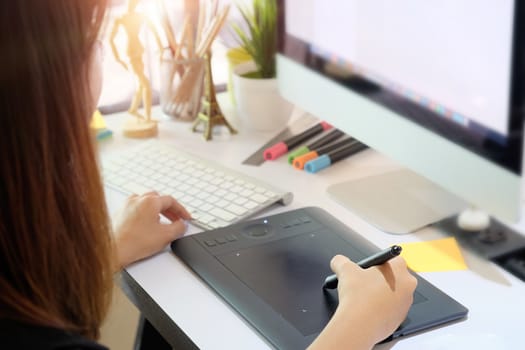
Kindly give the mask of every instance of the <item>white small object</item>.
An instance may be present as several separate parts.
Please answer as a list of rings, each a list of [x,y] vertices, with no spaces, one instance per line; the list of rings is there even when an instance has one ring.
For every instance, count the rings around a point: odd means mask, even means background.
[[[458,226],[463,230],[468,231],[480,231],[485,229],[489,227],[490,223],[490,219],[489,215],[485,212],[475,208],[468,208],[459,214],[457,221]]]

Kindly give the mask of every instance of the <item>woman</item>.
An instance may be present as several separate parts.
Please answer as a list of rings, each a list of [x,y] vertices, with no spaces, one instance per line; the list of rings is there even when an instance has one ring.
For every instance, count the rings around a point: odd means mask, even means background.
[[[113,273],[128,264],[153,254],[184,233],[189,214],[174,198],[153,193],[130,197],[123,212],[122,219],[113,231],[110,225],[88,123],[100,91],[100,69],[97,39],[106,5],[104,0],[18,0],[0,2],[0,155],[0,343],[3,349],[46,348],[104,349],[95,342],[110,301]],[[339,348],[366,349],[390,334],[404,318],[411,303],[416,281],[407,271],[402,259],[396,258],[383,266],[362,270],[345,258],[338,255],[331,264],[339,279],[340,305],[333,318],[311,348]],[[171,224],[160,224],[159,213],[171,219]]]

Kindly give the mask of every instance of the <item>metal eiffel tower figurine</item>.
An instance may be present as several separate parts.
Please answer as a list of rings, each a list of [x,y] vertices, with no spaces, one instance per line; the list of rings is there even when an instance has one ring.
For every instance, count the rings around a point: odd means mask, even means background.
[[[223,125],[227,127],[231,134],[236,134],[237,132],[224,117],[217,101],[212,75],[211,66],[211,51],[208,51],[205,57],[206,61],[205,72],[205,78],[204,95],[201,104],[201,109],[192,127],[192,131],[195,132],[199,124],[204,123],[204,131],[203,135],[206,141],[210,140],[212,137],[212,129],[216,126]]]

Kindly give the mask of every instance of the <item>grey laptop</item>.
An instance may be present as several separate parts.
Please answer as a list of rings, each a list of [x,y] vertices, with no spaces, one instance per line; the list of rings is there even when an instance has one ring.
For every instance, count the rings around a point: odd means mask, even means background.
[[[283,213],[185,237],[173,242],[171,246],[173,252],[254,327],[270,343],[278,349],[304,349],[309,345],[329,321],[337,306],[337,290],[327,291],[322,288],[325,277],[332,274],[328,263],[335,254],[344,254],[356,262],[379,249],[320,208],[309,207]],[[466,317],[468,312],[466,308],[422,278],[416,275],[418,282],[413,304],[405,321],[386,341]]]

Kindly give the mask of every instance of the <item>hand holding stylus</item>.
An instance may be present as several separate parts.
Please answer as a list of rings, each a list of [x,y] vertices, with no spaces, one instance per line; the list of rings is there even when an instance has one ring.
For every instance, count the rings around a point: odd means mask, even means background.
[[[402,251],[402,247],[397,245],[393,245],[393,246],[372,255],[358,262],[357,265],[364,269],[374,266],[383,264],[389,260],[399,255]],[[327,277],[323,285],[323,289],[333,289],[337,288],[338,282],[337,276],[334,274]]]

